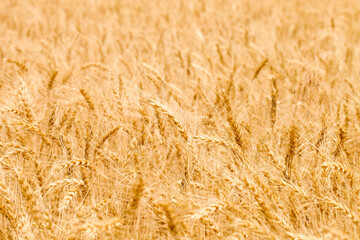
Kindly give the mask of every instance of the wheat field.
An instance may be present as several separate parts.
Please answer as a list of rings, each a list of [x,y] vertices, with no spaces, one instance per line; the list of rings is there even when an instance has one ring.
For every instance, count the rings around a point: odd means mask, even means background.
[[[0,239],[221,239],[304,239],[360,239],[360,161],[360,96],[359,92],[360,36],[360,6],[356,0],[295,0],[291,1],[269,0],[166,0],[149,1],[131,0],[52,0],[1,0],[0,12]]]

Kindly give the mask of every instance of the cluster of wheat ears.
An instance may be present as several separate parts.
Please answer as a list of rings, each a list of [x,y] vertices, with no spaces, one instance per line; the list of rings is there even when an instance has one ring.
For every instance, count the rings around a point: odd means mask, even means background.
[[[183,0],[155,1],[127,0],[53,0],[1,0],[0,8],[0,239],[305,239],[360,239],[360,186],[359,182],[360,126],[360,69],[360,6],[355,0],[281,1]]]

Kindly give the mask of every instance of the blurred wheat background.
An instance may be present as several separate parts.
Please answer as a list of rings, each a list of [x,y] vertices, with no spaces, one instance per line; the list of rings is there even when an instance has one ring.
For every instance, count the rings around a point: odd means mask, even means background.
[[[0,239],[274,239],[360,239],[360,187],[359,183],[360,123],[359,67],[360,61],[360,6],[356,0],[281,1],[181,0],[156,1],[122,0],[71,0],[1,0],[0,12]]]

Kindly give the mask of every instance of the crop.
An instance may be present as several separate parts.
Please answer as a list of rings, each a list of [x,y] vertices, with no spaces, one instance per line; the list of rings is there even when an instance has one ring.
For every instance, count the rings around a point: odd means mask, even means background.
[[[359,92],[360,36],[360,5],[354,0],[283,1],[277,0],[243,1],[219,0],[169,0],[165,1],[69,0],[1,0],[0,12],[0,239],[256,239],[360,239],[360,96]]]

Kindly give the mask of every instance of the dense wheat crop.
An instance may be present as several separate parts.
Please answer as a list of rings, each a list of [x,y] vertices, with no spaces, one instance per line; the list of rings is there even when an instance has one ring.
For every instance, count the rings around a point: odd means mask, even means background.
[[[360,6],[356,0],[328,1],[232,0],[163,0],[151,1],[129,0],[53,0],[0,0],[0,239],[310,239],[360,239],[360,83]]]

